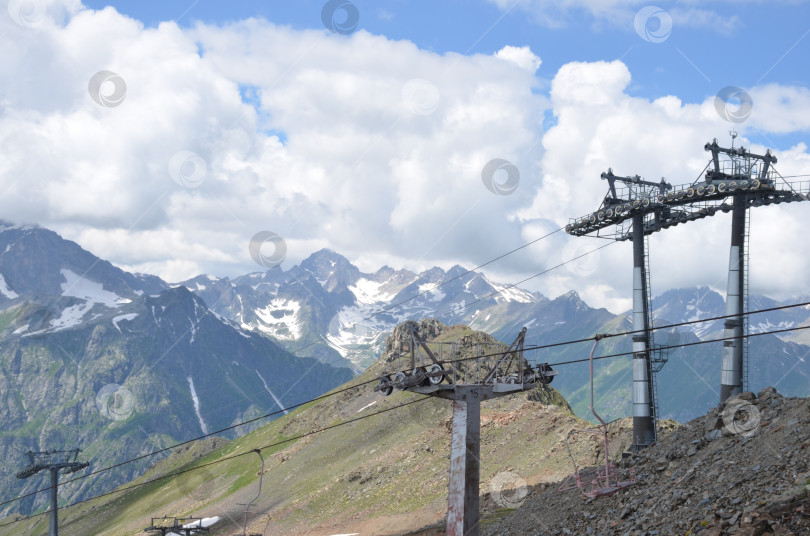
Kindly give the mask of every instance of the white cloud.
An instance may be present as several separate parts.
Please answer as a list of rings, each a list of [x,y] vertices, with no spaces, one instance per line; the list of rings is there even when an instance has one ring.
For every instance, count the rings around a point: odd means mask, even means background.
[[[712,96],[699,103],[685,103],[671,94],[652,100],[628,95],[631,73],[622,62],[569,63],[559,69],[546,96],[534,74],[540,59],[527,47],[506,47],[493,55],[435,54],[413,44],[359,31],[349,37],[277,26],[262,20],[248,20],[223,27],[201,24],[189,31],[169,22],[149,29],[109,8],[98,12],[68,5],[68,22],[56,17],[30,29],[0,17],[0,43],[8,52],[0,62],[0,139],[5,149],[0,155],[0,210],[6,219],[48,226],[123,267],[178,280],[203,272],[230,276],[260,269],[248,255],[248,242],[257,231],[272,230],[287,240],[289,266],[322,247],[332,247],[368,271],[383,264],[420,270],[435,265],[475,266],[554,229],[596,208],[608,187],[598,176],[610,166],[618,174],[682,183],[694,181],[708,160],[702,143],[725,135],[731,125],[718,117]],[[729,218],[718,216],[652,236],[653,290],[700,284],[725,288]],[[631,267],[628,242],[601,249],[594,273],[590,264],[532,279],[527,285],[552,297],[576,288],[589,303],[619,311],[628,304]],[[762,272],[763,259],[779,258],[787,274],[808,273],[807,247],[768,237],[800,223],[800,206],[758,208],[752,233],[752,285],[777,295],[798,293],[790,281]],[[748,89],[755,104],[750,120],[737,126],[742,144],[749,128],[779,133],[807,129],[810,105],[806,88],[765,85]],[[493,277],[508,283],[558,265],[573,238],[558,233],[492,266]],[[126,96],[119,106],[101,107],[88,95],[88,80],[101,69],[119,74],[126,83]],[[508,160],[520,171],[519,188],[511,195],[495,195],[483,185],[482,168],[494,158]],[[170,176],[169,161],[184,150],[201,156],[207,172],[199,187],[185,189]],[[782,174],[810,172],[806,146],[777,153]],[[556,123],[544,134],[541,124],[550,108]]]
[[[489,0],[503,11],[520,9],[530,14],[536,23],[551,28],[561,28],[581,19],[586,14],[597,26],[606,23],[615,27],[623,27],[628,33],[634,30],[634,16],[645,6],[659,6],[672,22],[674,28],[697,28],[710,30],[714,33],[727,35],[743,27],[742,20],[735,14],[728,15],[707,8],[708,4],[713,4],[721,8],[725,5],[735,5],[730,1],[700,2],[686,1],[685,4],[698,3],[699,7],[680,7],[676,5],[669,7],[670,2],[658,2],[647,0],[568,0],[553,2],[542,0]]]
[[[109,8],[101,11],[80,10],[65,25],[45,24],[34,30],[3,21],[8,31],[2,45],[16,46],[15,63],[4,70],[0,135],[6,149],[0,159],[5,195],[0,201],[5,218],[53,227],[119,264],[173,279],[201,270],[230,275],[256,269],[247,252],[248,241],[258,230],[271,230],[286,238],[290,263],[309,255],[314,242],[357,257],[367,250],[429,264],[448,258],[466,259],[483,244],[518,244],[519,224],[507,218],[511,210],[528,203],[541,132],[538,128],[547,99],[532,93],[537,81],[522,67],[493,56],[440,55],[419,49],[411,43],[358,32],[347,39],[324,31],[297,31],[255,19],[225,27],[200,25],[186,32],[170,22],[149,29]],[[480,180],[484,164],[494,158],[506,158],[523,170],[519,192],[509,197],[494,196]],[[119,106],[101,107],[88,95],[88,80],[101,69],[117,73],[126,83],[126,96]],[[168,162],[184,151],[201,156],[207,172],[199,187],[186,190],[171,177]],[[256,110],[240,98],[240,89],[252,91],[260,100]],[[36,65],[32,76],[20,77],[24,65]]]
[[[729,35],[743,27],[743,24],[738,15],[724,15],[720,14],[715,11],[699,8],[688,8],[684,9],[675,7],[668,11],[675,28],[682,27],[697,28],[709,30],[714,33],[719,33],[725,35]]]
[[[540,66],[542,62],[541,58],[534,54],[531,50],[529,46],[518,47],[507,45],[494,54],[497,57],[512,62],[531,73],[535,73]]]
[[[810,109],[810,90],[806,87],[770,84],[749,89],[752,104],[750,120],[753,125],[762,130],[776,134],[781,134],[799,131],[810,131],[810,115],[802,112]]]
[[[651,101],[626,94],[632,77],[624,64],[617,62],[569,63],[561,68],[552,82],[551,99],[557,123],[544,134],[543,182],[531,207],[518,212],[518,217],[529,224],[541,216],[563,226],[571,218],[585,215],[597,209],[609,186],[599,175],[610,167],[619,176],[640,175],[647,180],[658,182],[663,176],[674,185],[695,182],[710,159],[702,145],[716,136],[725,147],[731,142],[725,134],[732,125],[741,133],[736,142],[761,155],[766,148],[752,144],[744,137],[747,130],[767,129],[772,131],[807,130],[802,118],[810,108],[801,89],[777,86],[750,90],[763,115],[783,104],[769,119],[751,117],[749,122],[733,125],[722,120],[715,109],[713,96],[698,104],[685,104],[672,95]],[[695,285],[707,285],[725,291],[731,216],[720,214],[712,218],[670,228],[649,237],[653,292]],[[787,275],[810,271],[810,249],[785,230],[799,228],[798,215],[809,207],[798,204],[791,206],[773,206],[754,209],[751,233],[751,292],[767,292],[779,298],[802,294],[794,278],[775,278],[767,266],[777,258]],[[596,273],[577,274],[566,271],[555,274],[554,293],[566,288],[585,289],[581,293],[587,301],[619,310],[630,306],[632,252],[627,241],[600,251]],[[810,173],[810,156],[803,145],[780,153],[777,168],[783,175]],[[561,251],[572,240],[589,240],[585,238],[555,237]]]

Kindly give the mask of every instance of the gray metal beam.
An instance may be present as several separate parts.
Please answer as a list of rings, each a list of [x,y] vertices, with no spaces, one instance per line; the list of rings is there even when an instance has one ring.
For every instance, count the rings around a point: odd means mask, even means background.
[[[49,496],[50,494],[50,517],[49,536],[58,536],[58,509],[57,502],[58,478],[59,466],[52,466],[50,469],[50,476],[51,486]]]
[[[453,411],[450,473],[446,535],[451,536],[479,536],[479,521],[480,453],[480,404],[483,397],[480,387],[474,386],[456,386],[456,395],[461,397],[453,399]]]
[[[726,309],[727,318],[724,325],[724,344],[722,362],[720,403],[742,391],[743,349],[743,310],[744,298],[743,294],[744,272],[744,246],[746,207],[745,195],[736,195],[733,202],[731,243],[729,263]]]
[[[633,257],[634,261],[633,276],[633,331],[638,332],[633,335],[633,448],[637,450],[650,445],[655,442],[655,428],[653,419],[651,386],[649,374],[650,366],[648,312],[644,250],[643,214],[636,214],[633,218]]]

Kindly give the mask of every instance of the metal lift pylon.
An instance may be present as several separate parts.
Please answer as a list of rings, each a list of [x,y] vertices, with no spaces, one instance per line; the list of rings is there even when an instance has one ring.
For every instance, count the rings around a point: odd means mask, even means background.
[[[480,405],[482,401],[534,388],[537,382],[549,384],[557,373],[546,362],[533,369],[522,355],[526,331],[524,327],[508,349],[502,353],[491,370],[481,382],[472,384],[460,383],[455,370],[438,359],[414,329],[409,330],[412,338],[411,355],[412,372],[399,371],[394,377],[382,376],[374,390],[390,395],[394,388],[450,400],[453,404],[450,471],[446,535],[451,536],[478,536],[480,532],[479,519],[480,466]],[[433,362],[427,369],[423,366],[417,366],[413,352],[417,345],[424,349]]]
[[[48,470],[50,474],[50,513],[49,536],[58,536],[58,507],[57,503],[58,477],[60,471],[64,474],[72,473],[88,467],[90,463],[76,461],[81,449],[75,449],[68,451],[49,451],[37,452],[29,451],[27,455],[31,462],[30,466],[16,473],[16,477],[20,479],[26,479],[43,470]]]
[[[634,361],[633,366],[634,448],[650,444],[649,421],[654,425],[657,411],[656,374],[667,360],[663,349],[651,343],[652,326],[641,327],[639,307],[644,298],[637,298],[639,287],[636,272],[640,264],[637,260],[641,237],[678,225],[713,216],[718,213],[732,212],[732,243],[729,267],[727,314],[731,316],[725,325],[726,342],[723,349],[721,384],[721,401],[742,390],[745,370],[744,321],[746,269],[745,233],[746,211],[750,207],[810,200],[810,181],[776,184],[773,166],[777,160],[768,149],[764,155],[753,154],[743,147],[720,148],[716,139],[703,147],[712,153],[712,159],[704,175],[691,183],[674,187],[662,179],[660,183],[644,181],[638,175],[631,177],[618,177],[610,170],[601,176],[609,182],[609,191],[599,207],[593,212],[572,220],[564,228],[572,236],[593,236],[621,241],[634,239],[634,329],[647,333],[647,367],[641,367],[641,339],[634,336]],[[651,419],[645,414],[644,405],[649,406]],[[616,188],[617,179],[624,185]]]

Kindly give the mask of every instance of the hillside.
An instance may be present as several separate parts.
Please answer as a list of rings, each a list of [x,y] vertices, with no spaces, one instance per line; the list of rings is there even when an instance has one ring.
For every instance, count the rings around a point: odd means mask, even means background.
[[[664,421],[658,444],[619,462],[631,439],[630,418],[610,424],[611,457],[617,460],[624,475],[632,468],[638,482],[613,496],[587,499],[577,490],[559,492],[560,484],[573,470],[565,438],[580,467],[603,463],[601,439],[597,434],[585,433],[591,426],[573,416],[564,400],[552,389],[540,386],[528,393],[490,401],[482,405],[481,485],[482,535],[545,534],[559,535],[670,534],[721,536],[801,535],[810,533],[808,490],[810,475],[806,452],[810,445],[810,399],[784,398],[773,387],[742,395],[683,425]],[[215,520],[210,535],[231,535],[241,532],[245,504],[257,495],[259,459],[251,450],[261,448],[266,462],[262,490],[252,508],[248,526],[251,533],[303,535],[360,534],[437,536],[442,534],[446,507],[450,414],[448,402],[399,391],[386,398],[372,391],[379,371],[387,372],[403,358],[393,335],[386,340],[387,351],[366,373],[333,392],[337,394],[309,404],[232,442],[216,437],[182,447],[131,484],[131,489],[63,511],[62,535],[135,536],[156,516],[195,516]],[[434,342],[487,341],[489,335],[461,326],[447,327],[433,321],[419,322],[419,333],[434,333]],[[47,534],[45,516],[0,530],[0,534]]]
[[[257,494],[259,459],[251,450],[273,444],[262,451],[266,461],[263,490],[252,511],[250,527],[256,533],[309,534],[367,532],[393,534],[442,521],[446,507],[450,411],[449,403],[439,399],[418,400],[420,396],[399,391],[387,398],[373,391],[379,369],[391,364],[384,358],[338,390],[339,394],[308,404],[261,428],[219,447],[211,442],[175,453],[132,483],[137,484],[162,475],[210,463],[216,463],[186,474],[156,482],[65,510],[59,532],[64,535],[133,535],[149,524],[151,515],[191,515],[221,518],[212,528],[212,534],[229,534],[241,529],[243,506]],[[506,471],[518,472],[531,484],[557,481],[572,469],[562,440],[572,428],[585,428],[589,425],[573,416],[564,400],[551,388],[539,385],[535,390],[485,403],[482,407],[482,492],[487,491],[495,476]],[[465,337],[486,337],[460,325],[442,329],[435,340],[450,342]],[[13,528],[31,535],[45,534],[44,516],[39,522],[28,521]],[[309,436],[313,431],[378,412],[385,413]],[[628,445],[631,435],[626,425],[616,428],[616,444]],[[585,458],[596,456],[590,439],[583,439],[579,448]],[[411,400],[414,404],[392,409]],[[228,461],[215,462],[242,454]],[[0,531],[0,535],[18,533]]]
[[[608,498],[588,499],[576,491],[561,494],[555,486],[535,486],[522,507],[486,526],[482,534],[489,536],[513,534],[640,534],[721,536],[801,535],[810,535],[810,469],[807,450],[810,446],[810,399],[784,398],[773,388],[766,388],[757,393],[744,393],[668,434],[659,443],[628,460],[626,465],[636,469],[637,484]]]

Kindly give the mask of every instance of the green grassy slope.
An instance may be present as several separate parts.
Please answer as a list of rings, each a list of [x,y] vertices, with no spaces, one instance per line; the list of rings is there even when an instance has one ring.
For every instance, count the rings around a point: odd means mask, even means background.
[[[451,402],[431,397],[394,410],[400,404],[421,399],[421,395],[396,391],[389,398],[373,392],[373,383],[382,368],[398,364],[380,362],[341,388],[346,391],[306,405],[234,441],[212,438],[180,449],[127,486],[134,486],[163,476],[194,468],[199,469],[126,490],[61,511],[60,535],[141,535],[153,516],[176,516],[221,517],[210,533],[220,535],[241,533],[244,505],[256,496],[259,478],[259,457],[251,451],[260,447],[266,461],[262,493],[252,507],[249,526],[254,533],[329,534],[371,531],[381,534],[399,533],[441,520],[445,514],[448,480]],[[563,441],[569,430],[589,426],[572,415],[565,400],[551,388],[540,386],[531,391],[486,402],[482,405],[481,450],[481,493],[488,494],[493,477],[503,471],[513,472],[530,484],[560,480],[572,470]],[[0,536],[22,534],[47,535],[47,515],[0,529]],[[597,451],[598,439],[583,435],[575,440],[585,459]],[[473,333],[469,328],[455,326],[441,334],[446,341]],[[313,431],[385,410],[391,411],[311,435]]]

